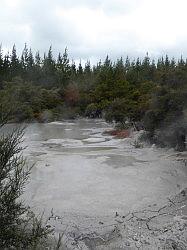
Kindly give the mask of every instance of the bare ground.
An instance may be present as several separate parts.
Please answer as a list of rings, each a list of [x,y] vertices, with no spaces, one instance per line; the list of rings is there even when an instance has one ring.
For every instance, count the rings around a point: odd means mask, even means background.
[[[120,214],[116,213],[113,218],[103,218],[103,220],[99,220],[99,218],[87,218],[87,223],[91,225],[86,228],[79,226],[79,227],[74,223],[70,224],[64,230],[62,240],[64,249],[114,250],[118,250],[122,249],[126,250],[135,249],[174,249],[183,250],[187,249],[187,187],[175,196],[168,198],[168,202],[162,205],[153,204],[140,211],[132,211],[125,214]],[[54,215],[50,217],[50,224],[55,227],[58,223],[63,224],[62,221],[64,219]]]

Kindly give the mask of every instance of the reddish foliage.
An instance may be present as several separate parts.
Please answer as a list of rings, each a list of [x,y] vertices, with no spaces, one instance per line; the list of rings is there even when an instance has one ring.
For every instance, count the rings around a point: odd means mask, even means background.
[[[104,132],[110,135],[114,136],[118,138],[126,138],[130,137],[130,130],[126,129],[122,130],[112,130],[106,131]]]
[[[69,84],[66,89],[65,92],[65,102],[70,106],[75,106],[79,100],[79,91],[76,85],[70,84]]]

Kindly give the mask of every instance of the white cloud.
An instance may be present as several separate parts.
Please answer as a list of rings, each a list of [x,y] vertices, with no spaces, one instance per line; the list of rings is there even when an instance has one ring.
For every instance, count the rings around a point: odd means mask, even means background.
[[[137,34],[141,41],[146,42],[145,46],[152,47],[171,47],[175,45],[179,39],[183,36],[185,31],[185,38],[187,34],[185,30],[185,22],[186,20],[185,13],[187,5],[187,2],[183,0],[176,1],[172,0],[159,0],[155,1],[145,0],[140,8],[141,9],[136,10],[130,18],[133,24],[132,27]]]
[[[135,56],[140,56],[144,54],[148,51],[154,56],[163,53],[167,53],[178,56],[182,53],[187,57],[187,40],[186,19],[187,0],[86,0],[52,0],[39,0],[41,1],[31,0],[26,1],[20,0],[2,0],[0,12],[0,32],[3,45],[8,48],[12,46],[14,42],[22,49],[25,41],[34,48],[44,51],[52,44],[57,51],[68,47],[72,57],[76,59],[81,58],[103,58],[107,53],[114,57],[123,54],[129,54]]]
[[[3,0],[3,3],[7,5],[7,7],[14,8],[18,7],[21,3],[23,1],[21,0]]]

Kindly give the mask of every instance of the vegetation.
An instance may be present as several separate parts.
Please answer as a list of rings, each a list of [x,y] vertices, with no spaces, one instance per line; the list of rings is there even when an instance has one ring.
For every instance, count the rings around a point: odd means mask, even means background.
[[[31,49],[29,49],[25,46],[20,58],[17,56],[15,44],[11,54],[4,55],[0,49],[0,115],[3,116],[4,110],[8,111],[9,106],[14,106],[14,111],[12,117],[12,121],[18,122],[27,120],[30,121],[36,120],[42,122],[62,118],[75,118],[78,116],[86,116],[92,118],[103,117],[110,122],[114,121],[122,126],[133,123],[134,127],[146,129],[150,142],[157,143],[161,146],[172,146],[179,150],[184,150],[185,146],[184,142],[186,130],[185,122],[187,107],[187,62],[182,57],[178,60],[170,59],[166,56],[158,59],[157,61],[151,60],[147,54],[143,60],[137,59],[132,61],[127,57],[124,62],[122,57],[113,63],[107,56],[104,62],[99,62],[96,66],[91,66],[89,60],[84,66],[80,63],[77,67],[74,62],[70,63],[68,58],[67,49],[55,59],[52,52],[52,47],[50,47],[48,53],[41,57],[38,51],[34,57]]]
[[[51,231],[42,225],[42,218],[37,218],[31,210],[27,207],[21,199],[21,196],[24,190],[24,188],[28,180],[30,172],[30,168],[27,167],[24,159],[21,154],[22,150],[23,149],[21,145],[23,133],[23,129],[18,129],[14,130],[10,133],[3,133],[1,127],[0,148],[0,249],[44,249],[45,244],[47,236]]]

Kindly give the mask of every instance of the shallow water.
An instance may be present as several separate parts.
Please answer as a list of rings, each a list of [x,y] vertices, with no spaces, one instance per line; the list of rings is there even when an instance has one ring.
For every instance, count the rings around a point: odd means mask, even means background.
[[[24,195],[26,202],[37,211],[49,211],[53,208],[57,214],[67,213],[71,217],[72,214],[82,216],[108,216],[112,215],[117,211],[122,212],[142,207],[152,203],[157,203],[167,199],[171,194],[176,193],[185,186],[186,178],[184,167],[179,165],[176,167],[176,162],[167,157],[169,152],[165,152],[152,148],[135,149],[132,145],[132,139],[116,139],[110,136],[101,133],[111,127],[102,120],[89,120],[84,119],[73,121],[56,122],[45,124],[32,124],[27,127],[24,144],[28,146],[24,153],[28,160],[29,164],[36,163],[32,171],[31,180]]]

